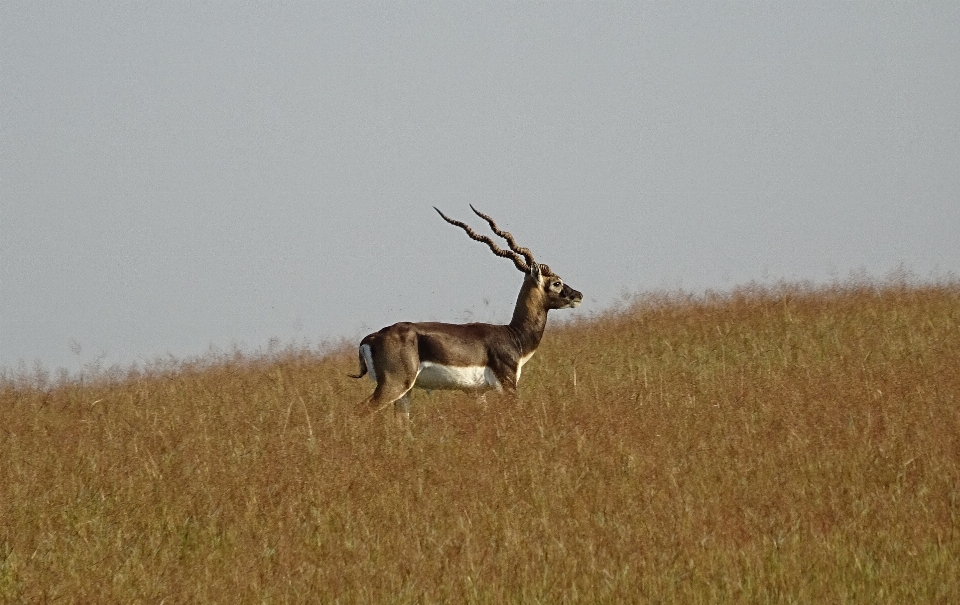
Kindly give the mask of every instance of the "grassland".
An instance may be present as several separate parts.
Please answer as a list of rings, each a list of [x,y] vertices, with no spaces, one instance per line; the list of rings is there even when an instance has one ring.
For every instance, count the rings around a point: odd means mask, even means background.
[[[0,386],[0,601],[7,603],[438,603],[956,603],[960,594],[960,288],[956,285],[851,284],[832,287],[747,288],[720,296],[648,296],[594,319],[550,327],[540,352],[524,370],[519,400],[442,392],[414,397],[410,432],[396,429],[390,410],[365,421],[356,411],[372,383],[346,377],[357,368],[353,349],[320,354],[294,351],[253,358],[240,355],[52,385],[8,375]]]

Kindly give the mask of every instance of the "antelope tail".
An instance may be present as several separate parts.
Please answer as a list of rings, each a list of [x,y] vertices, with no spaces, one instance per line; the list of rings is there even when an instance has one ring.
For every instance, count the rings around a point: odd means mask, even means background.
[[[348,374],[349,377],[354,378],[361,378],[367,374],[368,370],[367,365],[362,353],[358,352],[359,362],[359,372],[358,375]]]

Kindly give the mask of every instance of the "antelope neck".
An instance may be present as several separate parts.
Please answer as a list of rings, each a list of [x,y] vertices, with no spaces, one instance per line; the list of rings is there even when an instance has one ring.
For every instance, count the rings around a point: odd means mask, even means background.
[[[519,353],[522,357],[530,354],[536,350],[542,338],[547,323],[547,310],[544,304],[543,295],[538,288],[532,286],[526,279],[517,300],[511,323],[507,326],[519,347]]]

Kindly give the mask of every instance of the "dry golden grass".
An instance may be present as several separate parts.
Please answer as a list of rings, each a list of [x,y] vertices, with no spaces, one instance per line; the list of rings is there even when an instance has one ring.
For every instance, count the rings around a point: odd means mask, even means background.
[[[39,388],[9,376],[0,387],[0,600],[12,603],[571,602],[706,603],[955,603],[960,593],[960,287],[887,285],[745,290],[718,297],[647,296],[623,311],[549,329],[542,349],[524,371],[520,400],[441,393],[416,395],[410,434],[395,427],[389,410],[366,422],[355,413],[373,383],[346,378],[357,366],[353,349],[324,355],[290,352],[267,359],[230,358],[125,376]]]

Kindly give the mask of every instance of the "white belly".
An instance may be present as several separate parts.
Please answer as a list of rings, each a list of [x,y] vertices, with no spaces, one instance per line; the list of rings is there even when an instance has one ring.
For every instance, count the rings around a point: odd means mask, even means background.
[[[431,390],[437,389],[474,390],[503,389],[490,367],[485,366],[448,366],[431,362],[421,362],[414,387]]]

